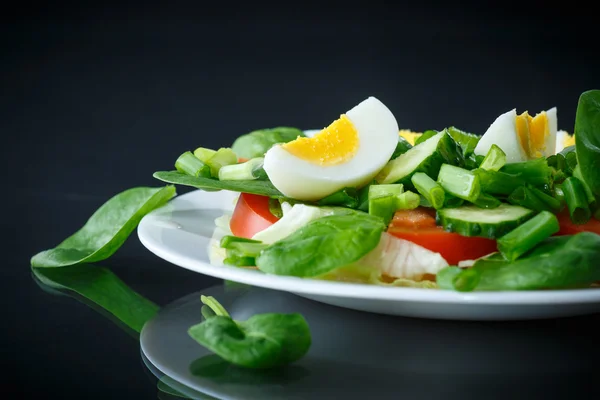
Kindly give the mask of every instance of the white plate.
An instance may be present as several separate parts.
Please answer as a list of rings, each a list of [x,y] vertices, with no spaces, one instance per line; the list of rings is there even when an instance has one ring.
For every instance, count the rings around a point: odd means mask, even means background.
[[[492,292],[475,292],[467,293],[430,289],[391,287],[317,280],[264,274],[260,271],[210,263],[208,247],[218,238],[219,230],[215,224],[215,219],[232,210],[237,194],[225,191],[211,192],[196,190],[174,198],[165,206],[146,215],[138,225],[138,236],[143,245],[156,255],[176,265],[206,275],[260,287],[285,291],[328,304],[370,312],[403,316],[444,319],[495,320],[535,319],[581,315],[600,312],[600,289]]]

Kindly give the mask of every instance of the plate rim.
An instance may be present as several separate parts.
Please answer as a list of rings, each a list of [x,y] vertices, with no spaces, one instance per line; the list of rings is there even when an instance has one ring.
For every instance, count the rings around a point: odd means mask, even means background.
[[[405,287],[393,287],[356,283],[329,281],[268,274],[254,270],[225,265],[217,266],[191,257],[175,249],[166,247],[155,241],[148,232],[153,229],[165,229],[162,224],[153,224],[157,209],[143,216],[137,228],[138,239],[150,252],[170,263],[197,273],[213,277],[264,288],[284,291],[293,293],[329,297],[341,297],[359,300],[377,300],[403,302],[503,305],[557,305],[595,303],[600,302],[600,288],[549,290],[535,290],[486,292],[482,291],[465,293],[447,290]],[[210,192],[197,189],[175,196],[169,202],[175,211],[179,202],[190,202],[197,206],[199,210],[206,209],[199,200],[204,196],[223,195],[229,191]]]

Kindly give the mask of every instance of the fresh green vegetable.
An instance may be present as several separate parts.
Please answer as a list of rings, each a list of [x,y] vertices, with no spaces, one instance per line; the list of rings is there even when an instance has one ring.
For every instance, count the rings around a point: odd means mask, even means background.
[[[444,189],[434,180],[424,173],[418,172],[412,175],[411,181],[416,189],[422,196],[426,198],[429,203],[436,209],[440,209],[444,206],[445,194]]]
[[[368,198],[371,200],[376,198],[390,196],[395,196],[399,195],[404,192],[404,184],[380,184],[378,185],[371,185],[369,188]]]
[[[234,142],[231,148],[236,153],[239,158],[252,159],[250,158],[261,157],[275,144],[280,143],[285,143],[296,139],[299,137],[305,137],[304,131],[291,127],[276,127],[276,128],[256,130],[237,138]]]
[[[453,278],[454,288],[461,291],[480,290],[520,290],[553,289],[589,285],[600,280],[600,264],[598,260],[600,256],[600,235],[589,232],[582,232],[574,235],[554,236],[546,239],[528,253],[526,257],[520,258],[515,261],[501,261],[495,260],[490,262],[485,260],[476,261],[473,267],[462,271]],[[444,272],[451,276],[453,272]]]
[[[498,250],[506,259],[513,261],[527,252],[544,240],[559,231],[559,223],[556,215],[548,211],[543,211],[538,214],[497,240]]]
[[[505,164],[499,171],[519,177],[525,181],[535,186],[549,185],[552,174],[551,166],[549,166],[546,158],[541,157],[536,159],[524,162],[510,163]]]
[[[204,163],[206,163],[210,158],[216,154],[216,150],[202,147],[198,147],[193,153],[196,157]]]
[[[420,135],[415,139],[415,146],[420,144],[424,142],[430,138],[437,135],[437,134],[441,132],[434,130],[426,130]]]
[[[492,209],[483,209],[476,206],[467,205],[456,208],[445,208],[437,211],[437,216],[438,224],[442,225],[445,230],[458,233],[464,236],[479,236],[494,239],[501,237],[515,228],[530,218],[534,215],[534,211],[518,206],[503,203],[497,207]]]
[[[472,203],[478,207],[482,208],[489,209],[495,208],[501,205],[502,203],[499,199],[491,195],[484,193],[480,193],[478,197]]]
[[[479,168],[471,171],[478,177],[481,187],[481,191],[488,194],[497,195],[502,195],[507,196],[514,192],[517,188],[526,184],[525,180],[515,175],[508,174],[503,172],[486,170]]]
[[[502,149],[493,143],[488,152],[479,167],[480,168],[485,170],[496,171],[500,170],[506,163],[506,155]]]
[[[576,138],[575,147],[579,166],[581,164],[581,173],[583,180],[589,187],[591,191],[596,197],[600,198],[600,90],[589,90],[580,95],[576,112],[575,125],[574,133]]]
[[[408,141],[401,136],[398,137],[398,142],[394,151],[390,159],[394,159],[403,154],[411,148],[413,147]]]
[[[81,301],[99,306],[102,311],[115,318],[118,323],[123,324],[138,334],[146,322],[155,316],[159,309],[158,306],[135,291],[108,269],[94,265],[72,265],[61,268],[32,268],[33,275],[44,285],[57,290],[74,292],[82,297]]]
[[[589,221],[591,214],[587,197],[584,187],[578,179],[574,177],[569,177],[563,182],[562,187],[564,193],[565,199],[570,215],[572,221],[576,224],[583,224]]]
[[[544,210],[551,211],[552,207],[539,198],[533,191],[533,188],[526,186],[521,186],[516,189],[508,198],[508,202],[512,204],[524,207],[538,212]]]
[[[437,181],[446,192],[470,202],[475,202],[481,192],[481,188],[478,176],[471,171],[458,167],[447,164],[443,164],[440,169]]]
[[[376,177],[376,181],[381,184],[402,183],[408,188],[412,188],[411,178],[414,173],[419,172],[423,172],[431,177],[437,177],[441,165],[444,161],[443,153],[454,151],[456,144],[452,138],[445,130],[416,145],[395,159],[388,162]]]
[[[88,220],[82,228],[62,242],[55,248],[43,251],[33,256],[30,263],[34,267],[62,267],[82,263],[91,263],[103,260],[109,257],[118,250],[146,214],[166,204],[176,193],[175,188],[169,185],[161,188],[139,187],[126,190],[116,195],[103,204]]]
[[[272,274],[305,277],[316,277],[356,261],[376,247],[386,226],[382,219],[362,212],[356,212],[349,215],[335,215],[319,218],[309,223],[288,236],[274,243],[262,251],[256,259],[256,264],[261,271]]]
[[[264,158],[261,157],[257,157],[241,163],[226,165],[222,166],[219,170],[218,175],[218,180],[253,180],[266,177],[263,167],[264,162]]]
[[[341,206],[350,208],[354,209],[358,207],[359,203],[359,197],[357,189],[352,187],[348,187],[340,190],[336,192],[317,201],[317,205],[322,206]]]
[[[445,193],[445,196],[443,208],[454,208],[462,206],[464,204],[464,200],[449,193]]]
[[[225,248],[229,248],[232,244],[237,242],[250,243],[261,243],[261,241],[248,238],[241,237],[233,235],[224,235],[220,240],[220,247]]]
[[[369,201],[368,211],[370,215],[381,218],[387,226],[391,220],[394,214],[398,207],[398,196],[391,194],[382,196],[370,198]]]
[[[273,198],[269,198],[269,209],[270,213],[279,218],[283,218],[283,212],[281,202],[277,199]]]
[[[212,178],[219,178],[219,172],[222,167],[230,165],[237,164],[238,158],[234,151],[230,148],[220,148],[205,162],[210,168]]]
[[[307,353],[311,345],[311,339],[310,328],[304,317],[297,313],[286,314],[276,313],[257,314],[244,321],[233,320],[220,304],[214,298],[209,301],[204,296],[202,300],[208,306],[212,308],[216,315],[204,321],[189,328],[188,333],[192,339],[227,361],[242,367],[248,368],[265,369],[283,366],[297,361]]]
[[[445,290],[455,290],[454,281],[456,278],[463,270],[462,268],[455,266],[449,266],[440,270],[436,275],[436,282],[439,288]]]
[[[580,165],[577,165],[573,170],[572,176],[578,179],[580,182],[585,192],[588,203],[592,203],[596,201],[594,194],[593,194],[591,189],[584,179],[581,170]]]
[[[228,190],[236,192],[242,192],[276,198],[285,199],[286,197],[274,187],[270,181],[266,180],[245,180],[221,181],[216,179],[201,177],[194,177],[175,171],[159,171],[152,174],[155,178],[168,183],[194,187],[198,189],[209,190]]]
[[[406,191],[396,196],[396,210],[400,210],[413,209],[417,208],[420,204],[420,196],[412,191]]]
[[[195,156],[189,150],[180,155],[175,163],[176,170],[182,173],[193,176],[197,176],[210,177],[211,173],[210,171],[210,167],[204,163]]]
[[[463,131],[453,126],[452,126],[447,129],[450,135],[456,142],[462,150],[463,157],[466,159],[469,156],[473,154],[476,147],[481,137],[482,136],[471,133]]]

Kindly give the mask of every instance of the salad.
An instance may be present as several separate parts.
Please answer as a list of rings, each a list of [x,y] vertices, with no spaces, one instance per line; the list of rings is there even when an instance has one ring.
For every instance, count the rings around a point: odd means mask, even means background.
[[[240,193],[230,220],[225,225],[229,232],[219,240],[223,263],[243,268],[255,268],[268,274],[390,285],[461,290],[523,290],[595,286],[600,277],[600,90],[582,92],[578,102],[573,136],[558,128],[556,107],[531,114],[513,109],[498,116],[481,135],[454,127],[418,132],[400,128],[391,110],[375,97],[365,99],[322,130],[305,132],[297,128],[283,127],[253,131],[236,139],[230,147],[212,149],[201,147],[183,153],[175,162],[175,171],[158,171],[153,176],[165,182],[208,190],[228,190]]]

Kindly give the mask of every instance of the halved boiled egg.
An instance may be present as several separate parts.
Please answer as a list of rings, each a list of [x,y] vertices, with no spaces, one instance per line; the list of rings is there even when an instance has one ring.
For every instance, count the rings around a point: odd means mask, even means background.
[[[554,107],[546,111],[543,111],[532,116],[526,111],[520,114],[516,114],[516,108],[498,116],[482,136],[475,149],[475,154],[485,156],[494,143],[505,152],[508,163],[525,161],[543,156],[545,157],[555,154],[557,129],[557,109]]]
[[[389,160],[397,144],[399,131],[397,122],[391,111],[375,97],[369,97],[335,120],[327,127],[310,137],[301,137],[287,143],[275,145],[267,151],[264,157],[264,169],[273,185],[287,197],[305,201],[318,200],[345,187],[361,187],[369,183],[385,165]]]
[[[560,152],[567,147],[569,147],[575,145],[575,136],[570,134],[567,132],[563,130],[559,130],[557,133],[556,140],[556,147],[555,152],[558,153]]]

